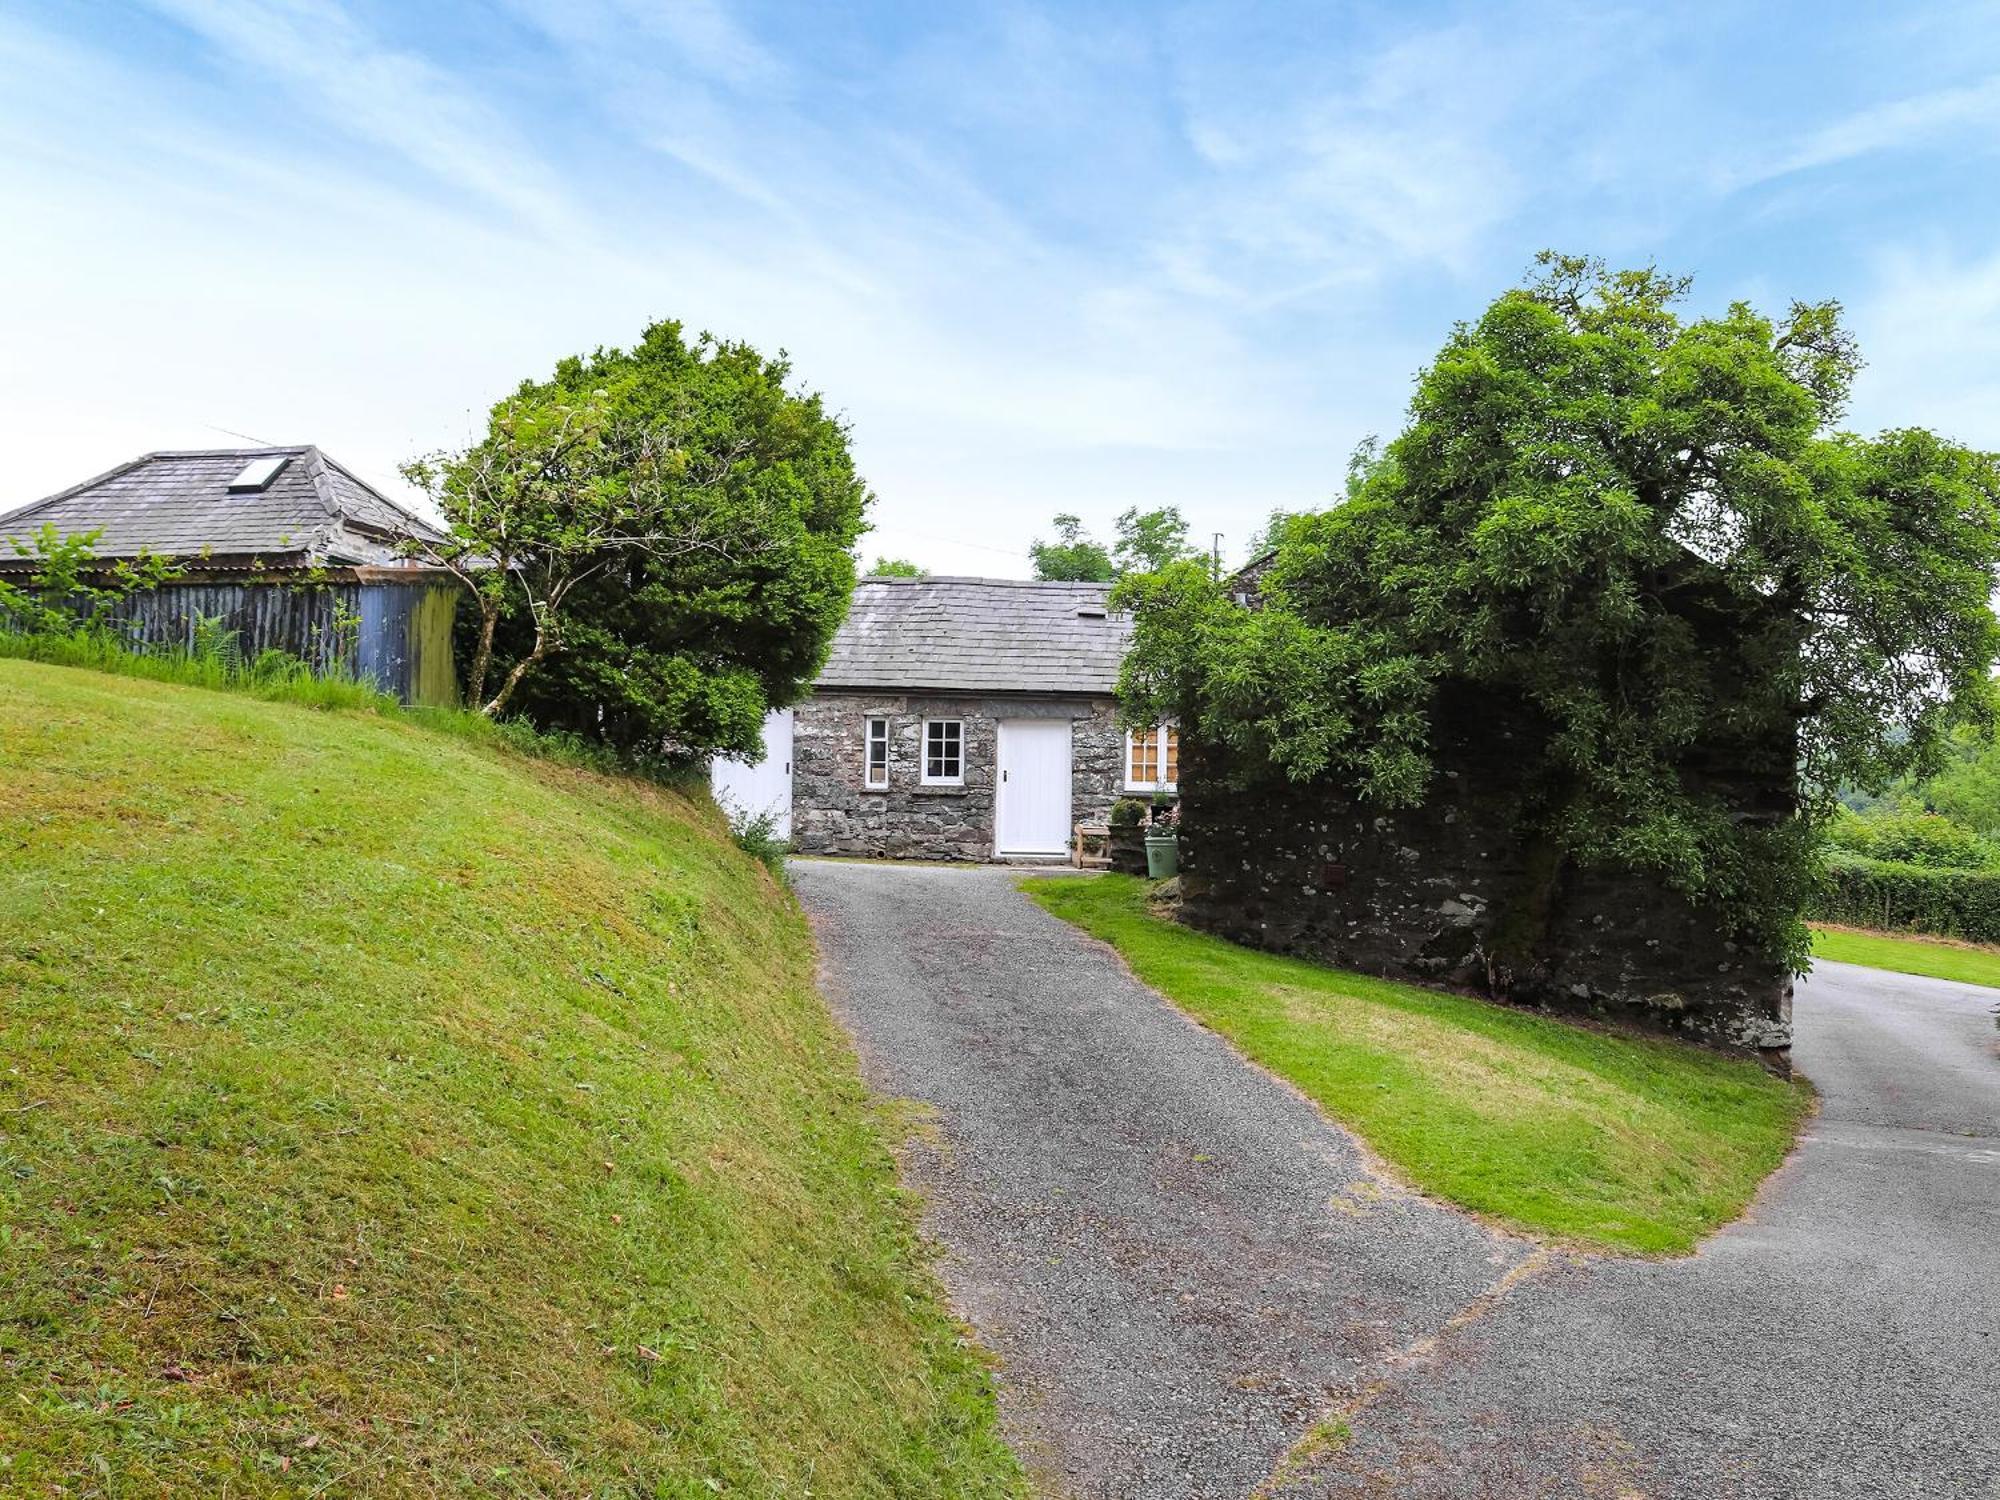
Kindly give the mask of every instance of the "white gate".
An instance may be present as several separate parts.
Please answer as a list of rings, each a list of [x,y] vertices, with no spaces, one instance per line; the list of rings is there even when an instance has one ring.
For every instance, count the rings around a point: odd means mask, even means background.
[[[775,832],[779,838],[790,838],[792,809],[793,711],[789,708],[774,710],[765,719],[762,734],[765,756],[756,766],[718,758],[711,763],[711,786],[717,801],[733,815],[760,816],[768,812],[775,815]]]
[[[1059,855],[1068,851],[1071,837],[1072,725],[1069,719],[1002,720],[998,725],[998,783],[996,789],[996,853],[1003,855]]]

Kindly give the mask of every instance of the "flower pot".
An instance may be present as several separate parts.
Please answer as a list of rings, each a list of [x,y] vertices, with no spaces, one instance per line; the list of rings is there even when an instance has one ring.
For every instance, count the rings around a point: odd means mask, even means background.
[[[1115,872],[1136,876],[1146,875],[1148,866],[1145,848],[1146,831],[1142,824],[1114,825],[1110,827],[1109,854],[1111,867]]]
[[[1148,876],[1157,880],[1173,877],[1178,873],[1178,849],[1177,836],[1170,831],[1163,833],[1148,833],[1145,839],[1145,847]]]

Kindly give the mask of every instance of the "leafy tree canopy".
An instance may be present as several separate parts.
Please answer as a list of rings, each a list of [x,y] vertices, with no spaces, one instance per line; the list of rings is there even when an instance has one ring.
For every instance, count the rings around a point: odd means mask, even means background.
[[[495,409],[495,423],[510,409],[589,408],[625,446],[615,489],[643,489],[648,512],[639,534],[670,539],[668,545],[615,545],[611,562],[575,582],[564,599],[560,651],[548,653],[518,685],[515,703],[534,720],[650,756],[757,755],[765,711],[796,701],[815,676],[848,604],[855,577],[854,549],[871,495],[855,471],[846,428],[815,395],[790,390],[791,365],[742,343],[685,337],[680,323],[650,325],[635,346],[564,359],[547,381],[529,381]],[[518,606],[503,621],[495,643],[495,667],[507,673],[536,649],[534,612]]]
[[[898,558],[889,558],[878,555],[873,566],[869,570],[869,576],[878,577],[901,577],[918,578],[928,576],[926,571],[913,562]]]
[[[1188,540],[1189,526],[1177,506],[1167,506],[1143,512],[1136,507],[1126,509],[1116,518],[1113,558],[1119,575],[1155,572],[1174,562],[1193,556]]]
[[[1037,580],[1109,582],[1117,575],[1109,550],[1088,535],[1079,517],[1064,512],[1053,518],[1054,541],[1035,540],[1031,543],[1030,553]]]
[[[1521,833],[1565,860],[1640,868],[1717,907],[1746,940],[1798,962],[1807,951],[1797,914],[1836,790],[1936,770],[1958,725],[1982,732],[1994,717],[1987,681],[2000,639],[1988,602],[2000,553],[2000,462],[1915,428],[1864,438],[1836,429],[1859,358],[1834,303],[1797,304],[1775,319],[1738,302],[1717,317],[1682,318],[1686,281],[1647,270],[1612,272],[1593,260],[1544,255],[1540,275],[1455,331],[1419,380],[1406,431],[1362,467],[1347,504],[1288,526],[1259,612],[1236,607],[1195,566],[1180,564],[1123,588],[1138,629],[1123,681],[1126,710],[1138,723],[1174,715],[1239,778],[1323,779],[1382,807],[1412,806],[1433,793],[1432,719],[1442,684],[1461,681],[1518,703],[1543,727],[1523,769],[1533,791]],[[1690,747],[1719,737],[1743,746],[1797,746],[1798,818],[1747,822],[1680,774]]]
[[[1152,572],[1192,554],[1188,542],[1188,524],[1177,507],[1168,506],[1146,511],[1131,506],[1114,521],[1114,542],[1109,548],[1090,537],[1079,517],[1065,513],[1053,517],[1054,542],[1036,539],[1029,548],[1037,580],[1109,582],[1128,574]]]

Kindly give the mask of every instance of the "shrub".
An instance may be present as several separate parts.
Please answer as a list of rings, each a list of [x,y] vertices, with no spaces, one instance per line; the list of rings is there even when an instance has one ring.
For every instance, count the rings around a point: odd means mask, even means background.
[[[1116,827],[1128,827],[1137,826],[1145,822],[1148,811],[1147,804],[1141,800],[1127,797],[1118,799],[1112,806],[1109,817],[1110,825]]]
[[[1892,931],[1908,931],[2000,944],[2000,869],[1947,869],[1858,857],[1837,851],[1828,858],[1825,874],[1808,914],[1815,919],[1845,925]]]
[[[1883,808],[1860,814],[1844,811],[1829,828],[1829,840],[1835,848],[1868,859],[1940,869],[1987,870],[2000,863],[1993,846],[1968,827],[1948,817],[1916,810]]]
[[[782,883],[787,883],[785,860],[789,852],[789,842],[777,834],[778,814],[770,809],[754,814],[725,805],[732,835],[739,848],[763,864]]]

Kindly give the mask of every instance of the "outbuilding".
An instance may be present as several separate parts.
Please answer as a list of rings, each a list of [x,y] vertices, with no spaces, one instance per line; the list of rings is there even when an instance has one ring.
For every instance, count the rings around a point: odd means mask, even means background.
[[[151,553],[179,567],[172,582],[119,601],[107,622],[135,644],[192,646],[202,631],[250,659],[269,648],[291,652],[322,672],[350,669],[406,702],[449,705],[457,698],[451,631],[461,585],[449,572],[416,564],[399,554],[400,541],[439,536],[434,527],[321,452],[309,445],[149,453],[0,518],[0,576],[31,580],[37,569],[31,537],[46,526],[59,536],[95,535],[93,555],[105,565]]]

